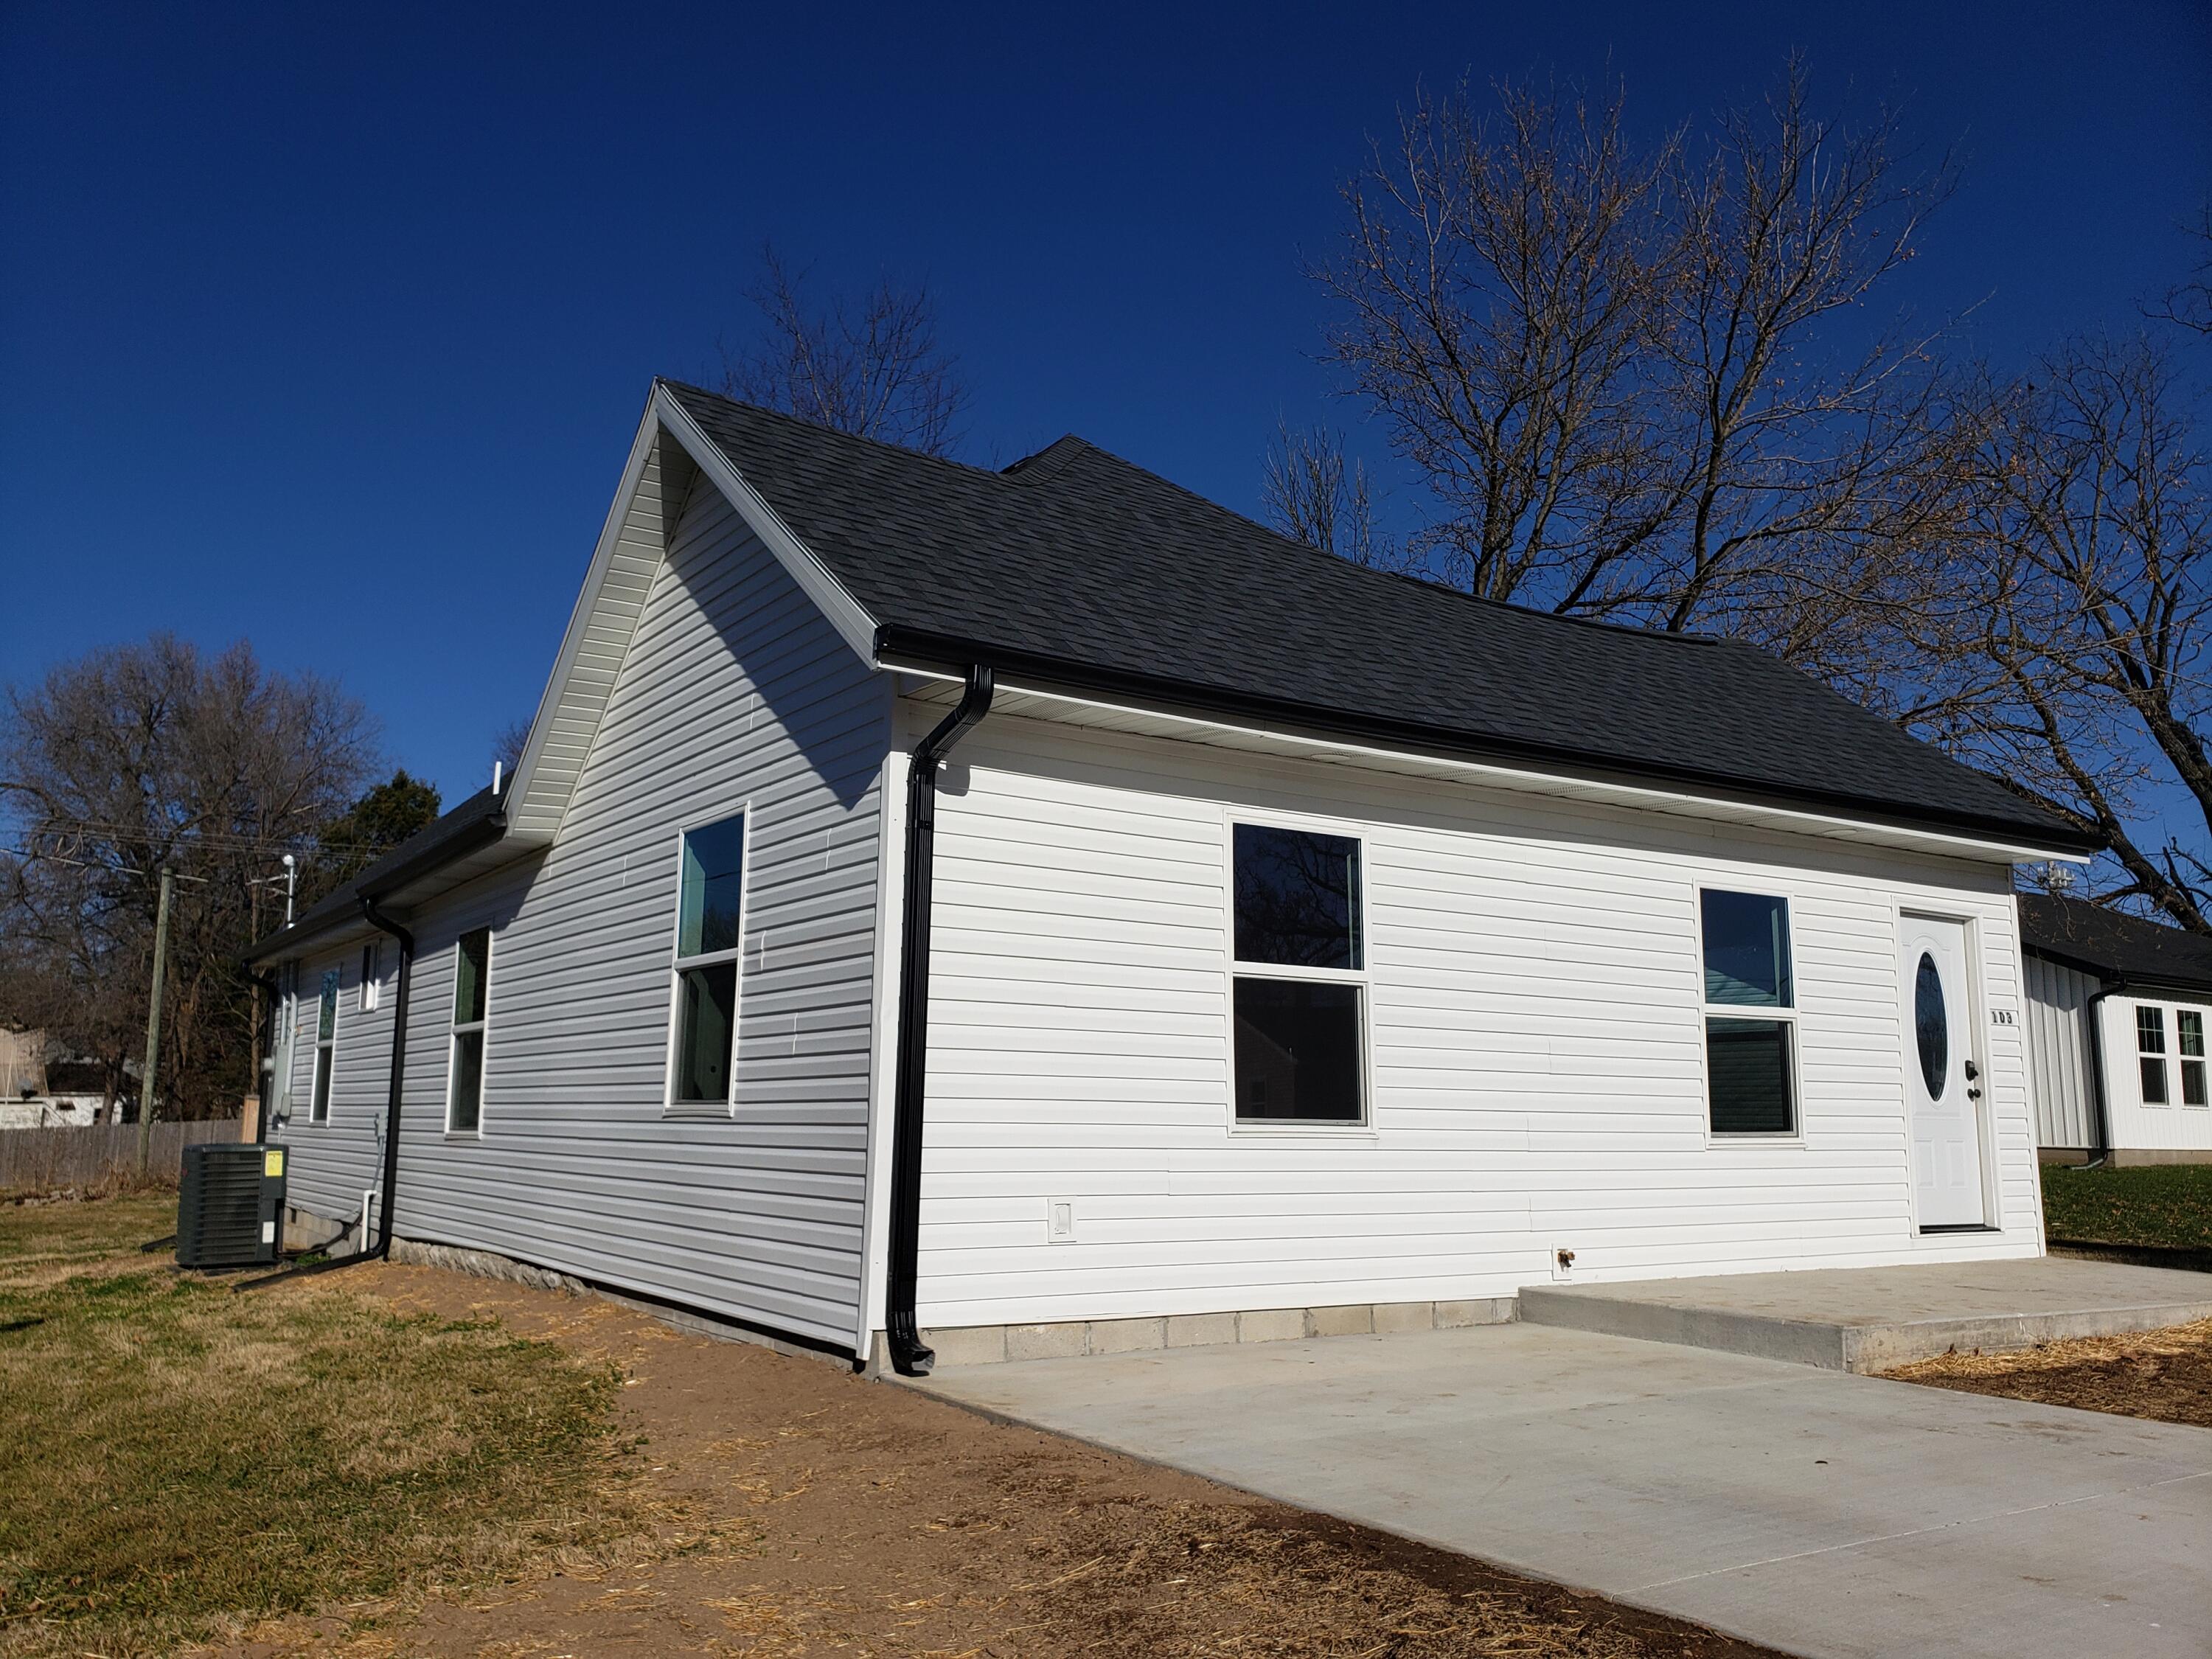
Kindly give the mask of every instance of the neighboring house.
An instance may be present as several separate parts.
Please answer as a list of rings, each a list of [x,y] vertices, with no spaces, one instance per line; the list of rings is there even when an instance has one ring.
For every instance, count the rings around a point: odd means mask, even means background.
[[[49,1060],[50,1042],[43,1031],[0,1028],[0,1128],[63,1127],[94,1124],[104,1121],[106,1097],[94,1066],[69,1060]]]
[[[925,1364],[915,1326],[1004,1352],[1004,1328],[1119,1321],[1102,1341],[1160,1340],[1176,1316],[1382,1305],[1389,1324],[1498,1315],[1524,1283],[2037,1255],[2042,1248],[2012,866],[2093,850],[2065,825],[1748,646],[1553,618],[1366,569],[1297,545],[1073,437],[1000,472],[921,457],[657,382],[520,766],[256,949],[285,988],[276,1065],[295,1201],[329,1218],[355,1217],[380,1181],[392,1054],[404,1042],[392,1224],[400,1237],[500,1253],[844,1356]]]
[[[2071,1162],[2107,1157],[2115,1165],[2212,1162],[2212,1078],[2208,1078],[2208,1023],[2212,1021],[2212,939],[2083,901],[2055,896],[2023,895],[2020,905],[2028,994],[2029,1037],[2039,1146],[2046,1161]]]

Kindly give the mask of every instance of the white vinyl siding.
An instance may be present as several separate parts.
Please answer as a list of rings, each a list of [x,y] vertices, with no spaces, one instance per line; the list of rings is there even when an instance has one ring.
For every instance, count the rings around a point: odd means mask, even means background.
[[[2099,1008],[2107,1077],[2107,1098],[2112,1146],[2118,1151],[2212,1152],[2212,1106],[2188,1104],[2184,1066],[2199,1058],[2184,1051],[2184,1015],[2191,1015],[2212,1033],[2212,1003],[2193,1002],[2154,994],[2133,995],[2123,993],[2107,997]],[[2148,1099],[2142,1073],[2147,1062],[2161,1066],[2166,1098],[2162,1103]],[[2154,1018],[2163,1047],[2156,1053],[2144,1052],[2141,1033]]]
[[[891,725],[890,686],[860,661],[712,487],[697,483],[624,650],[558,839],[548,853],[416,908],[409,920],[417,936],[396,1218],[399,1236],[481,1249],[805,1337],[851,1346],[859,1324],[873,1001],[880,779]],[[702,1118],[665,1114],[672,920],[677,904],[678,830],[741,811],[750,803],[734,1105]],[[495,933],[481,1140],[444,1136],[454,940],[477,927]]]
[[[1900,908],[1967,919],[1987,1008],[2017,1009],[2021,994],[2016,921],[2005,866],[1948,860],[1185,744],[994,716],[963,743],[940,802],[921,1291],[924,1327],[1501,1295],[1547,1276],[1555,1249],[1575,1249],[1577,1276],[1601,1279],[2035,1254],[2040,1245],[2033,1136],[2018,1024],[1986,1030],[1995,1234],[1921,1237],[1912,1225],[1897,943]],[[1363,838],[1374,1091],[1367,1132],[1244,1138],[1230,1127],[1229,921],[1221,848],[1226,824],[1249,811],[1350,824]],[[1703,885],[1790,896],[1801,1135],[1718,1141],[1707,1132],[1698,892]],[[1069,1201],[1075,1243],[1048,1243],[1048,1204]]]

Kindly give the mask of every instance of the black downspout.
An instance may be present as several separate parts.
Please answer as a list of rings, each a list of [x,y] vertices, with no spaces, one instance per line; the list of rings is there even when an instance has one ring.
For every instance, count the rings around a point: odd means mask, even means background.
[[[265,1142],[269,1139],[275,1095],[274,1045],[264,1054],[264,1068],[257,1077],[258,1117],[256,1140]],[[264,1018],[261,1041],[266,1044],[273,1032],[275,1013],[281,1006],[282,987],[276,975],[265,973],[249,963],[244,967],[248,980],[267,995],[267,1011]]]
[[[416,942],[411,933],[379,911],[374,899],[363,894],[360,900],[361,915],[374,927],[398,940],[401,952],[397,977],[383,1166],[379,1198],[379,1214],[376,1243],[361,1253],[379,1259],[388,1256],[392,1239],[411,969]]]
[[[2107,1099],[2107,1090],[2101,1033],[2101,1006],[2106,997],[2125,988],[2124,981],[2106,983],[2091,995],[2085,1005],[2091,1053],[2096,1144],[2087,1167],[2094,1168],[2108,1159],[2111,1152]]]
[[[930,1373],[935,1353],[921,1341],[917,1324],[918,1243],[927,1042],[930,948],[937,775],[946,754],[989,710],[994,690],[993,670],[980,664],[969,668],[962,697],[954,710],[924,738],[912,752],[908,793],[895,1104],[892,1139],[886,1334],[893,1367],[901,1376],[924,1376]]]

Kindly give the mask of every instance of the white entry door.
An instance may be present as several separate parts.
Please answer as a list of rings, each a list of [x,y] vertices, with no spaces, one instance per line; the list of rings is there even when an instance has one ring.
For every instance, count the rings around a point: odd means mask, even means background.
[[[1981,1224],[1985,1221],[1979,1126],[1984,1084],[1972,1049],[1976,1032],[1963,923],[1907,915],[1901,929],[1900,975],[1905,1043],[1906,1103],[1912,1140],[1918,1224],[1923,1228]]]

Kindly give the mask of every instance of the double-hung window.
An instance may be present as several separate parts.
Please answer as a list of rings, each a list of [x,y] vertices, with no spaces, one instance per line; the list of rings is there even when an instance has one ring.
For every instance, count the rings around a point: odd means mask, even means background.
[[[2166,1060],[2166,1044],[2164,1008],[2138,1004],[2136,1012],[2139,1074],[2142,1102],[2146,1104],[2165,1105],[2171,1103]]]
[[[2202,1009],[2176,1008],[2176,1019],[2182,1099],[2185,1106],[2203,1107],[2212,1099],[2207,1090],[2204,1018]]]
[[[684,833],[682,838],[678,922],[672,965],[674,1006],[670,1093],[671,1105],[729,1104],[732,1097],[732,1066],[741,948],[745,822],[743,814]]]
[[[322,975],[316,1035],[309,1121],[317,1125],[329,1121],[341,975],[335,967]]]
[[[1261,824],[1232,825],[1233,902],[1234,1112],[1237,1122],[1356,1125],[1366,1121],[1366,1004],[1368,983],[1364,935],[1361,843],[1355,838]]]
[[[1794,994],[1787,901],[1780,897],[1706,889],[1700,896],[1710,1128],[1715,1135],[1788,1135],[1797,1129]]]
[[[480,1127],[483,1097],[491,935],[487,928],[464,933],[456,944],[455,989],[451,1024],[447,1130],[453,1133],[476,1133]]]

